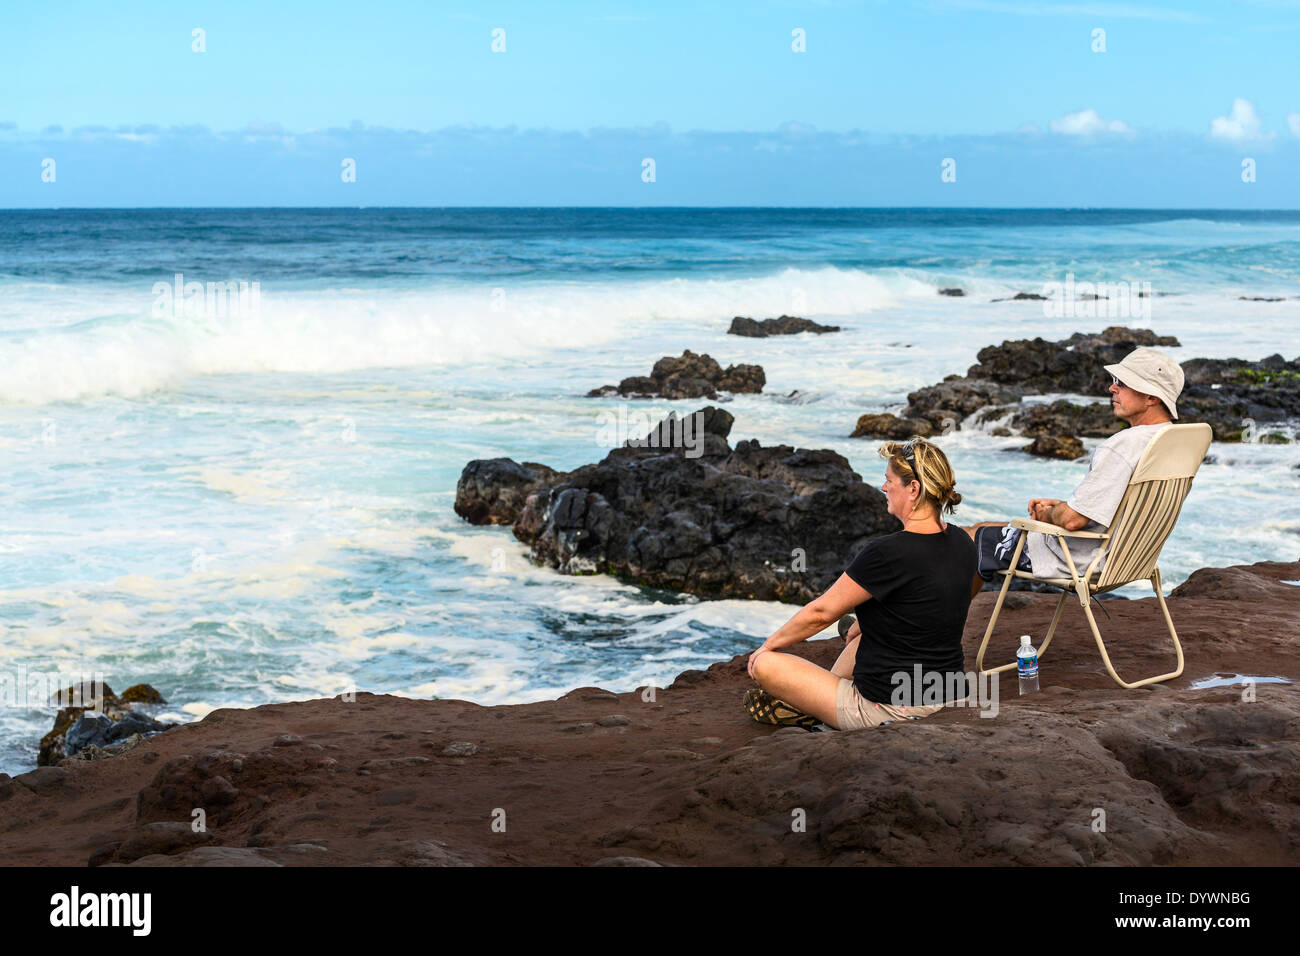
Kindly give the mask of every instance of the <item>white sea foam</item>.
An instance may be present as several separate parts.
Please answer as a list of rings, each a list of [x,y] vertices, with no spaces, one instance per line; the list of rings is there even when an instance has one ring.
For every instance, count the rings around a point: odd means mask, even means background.
[[[861,314],[934,293],[934,286],[913,276],[826,268],[810,270],[787,269],[773,276],[745,279],[666,279],[575,284],[517,284],[404,291],[347,289],[324,292],[280,292],[264,287],[257,315],[151,318],[148,297],[133,299],[99,289],[57,288],[46,293],[77,301],[52,318],[32,299],[29,315],[6,314],[4,325],[9,332],[0,369],[0,402],[36,404],[109,395],[134,396],[177,385],[196,376],[232,373],[337,372],[373,368],[459,365],[522,359],[555,350],[581,348],[615,341],[638,325],[667,318],[693,320],[740,314],[772,315],[797,309],[808,316]],[[92,303],[107,294],[114,309],[136,309],[112,321],[69,322],[66,316],[94,312]]]
[[[1063,336],[1084,326],[1107,324],[1103,318],[1046,319],[1040,302],[989,303],[989,299],[1012,290],[1005,281],[967,275],[953,280],[969,290],[965,298],[947,299],[935,295],[945,278],[915,270],[819,269],[787,269],[771,276],[743,279],[700,278],[509,285],[495,298],[491,287],[404,290],[264,291],[258,315],[192,318],[152,318],[146,302],[124,299],[122,293],[72,287],[46,290],[44,294],[74,301],[52,310],[33,298],[23,314],[7,313],[2,324],[7,334],[0,349],[0,404],[38,404],[115,395],[129,397],[178,386],[196,377],[225,374],[334,373],[376,368],[451,368],[518,363],[575,349],[590,350],[620,344],[660,326],[723,335],[726,316],[794,313],[826,319],[882,314],[892,316],[880,329],[890,339],[877,338],[874,320],[867,329],[877,354],[896,338],[929,352],[937,344],[936,331],[979,346],[991,339],[987,326],[992,317],[1007,335],[1048,333],[1058,325]],[[1193,294],[1153,301],[1149,325],[1157,329],[1176,325],[1185,345],[1196,343],[1198,355],[1258,357],[1265,343],[1241,334],[1243,328],[1268,333],[1278,311],[1268,303],[1239,302],[1231,295]],[[111,309],[136,309],[108,320],[69,322],[66,314],[92,310],[97,297],[106,297]],[[779,355],[793,344],[749,340],[744,348]],[[1231,323],[1233,336],[1224,335],[1224,309],[1246,321]],[[868,365],[858,370],[865,385],[876,372]],[[779,360],[768,373],[783,388]],[[908,321],[899,325],[898,308],[906,306]]]

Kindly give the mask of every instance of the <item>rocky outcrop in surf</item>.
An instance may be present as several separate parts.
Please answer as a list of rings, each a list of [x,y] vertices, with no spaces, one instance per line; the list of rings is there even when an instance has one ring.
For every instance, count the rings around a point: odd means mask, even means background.
[[[515,536],[529,545],[534,559],[568,574],[605,573],[646,586],[712,597],[732,597],[805,602],[825,591],[869,538],[899,529],[898,521],[888,514],[884,494],[861,478],[837,452],[781,446],[765,448],[754,440],[728,444],[733,417],[723,409],[707,407],[680,420],[673,414],[642,440],[611,451],[602,461],[550,477],[505,459],[469,462],[457,487],[456,512],[474,523],[512,523]]]
[[[1147,329],[1136,329],[1114,326],[1098,334],[1076,333],[1067,339],[1052,342],[1041,338],[1003,341],[1000,345],[986,347],[977,353],[977,364],[968,369],[966,377],[1018,389],[1026,394],[1067,393],[1104,396],[1112,379],[1103,365],[1117,363],[1137,347],[1178,347],[1177,338],[1158,335]]]
[[[1269,427],[1300,418],[1300,357],[1288,361],[1278,353],[1256,362],[1239,359],[1192,359],[1182,364],[1186,378],[1184,392],[1179,401],[1180,421],[1205,421],[1212,425],[1216,440],[1225,442],[1285,440],[1285,435]]]
[[[1069,436],[1040,436],[1022,450],[1032,455],[1063,460],[1073,460],[1081,457],[1086,453],[1080,439]]]
[[[615,395],[638,398],[655,397],[670,399],[708,398],[717,399],[720,393],[760,393],[766,382],[765,374],[761,366],[754,364],[729,365],[725,370],[709,354],[697,354],[687,349],[679,357],[665,356],[656,362],[649,376],[636,376],[625,378],[617,385],[606,385],[588,392],[586,397],[605,397]]]
[[[1136,347],[1179,347],[1178,339],[1146,330],[1115,326],[1098,333],[1079,333],[1054,342],[1039,338],[1008,341],[981,349],[965,375],[949,375],[944,381],[910,393],[902,415],[874,414],[861,416],[852,437],[894,438],[904,434],[937,434],[973,425],[1006,435],[1014,432],[1037,440],[1024,450],[1059,457],[1062,444],[1074,450],[1080,437],[1105,438],[1123,428],[1108,402],[1086,403],[1057,400],[1050,403],[1024,401],[1033,396],[1058,393],[1105,396],[1112,381],[1104,366],[1117,363]],[[1180,421],[1210,423],[1217,441],[1286,441],[1286,435],[1274,427],[1300,418],[1300,358],[1289,361],[1278,354],[1259,361],[1196,358],[1181,363],[1187,380],[1179,403]]]
[[[901,418],[891,414],[865,414],[860,417],[851,437],[868,437],[895,440],[906,440],[914,436],[928,437],[936,433],[931,423],[923,419]]]
[[[87,760],[100,759],[130,750],[148,736],[173,726],[158,720],[146,712],[150,706],[167,703],[161,694],[149,684],[139,684],[128,687],[119,698],[106,683],[85,682],[68,688],[58,696],[59,709],[52,730],[41,739],[37,766],[55,765],[67,758]]]
[[[1073,436],[1104,438],[1111,436],[1126,427],[1123,421],[1116,418],[1110,405],[1098,403],[1082,405],[1063,400],[1059,400],[1049,403],[1036,403],[1021,406],[1011,419],[1011,425],[1019,430],[1020,434],[1030,437]],[[982,411],[977,421],[987,413]],[[995,415],[1002,410],[992,409]]]
[[[522,509],[528,495],[547,483],[561,480],[565,475],[547,466],[531,462],[519,463],[507,458],[472,460],[463,470],[458,483],[454,511],[472,524],[513,524]]]
[[[989,301],[996,303],[1010,301],[1047,301],[1048,297],[1039,293],[1022,292],[1018,292],[1014,295],[1009,297],[995,298]]]
[[[823,325],[808,319],[786,315],[761,321],[739,316],[733,318],[728,334],[747,337],[762,338],[777,335],[791,335],[807,332],[822,334],[841,331],[839,326]]]

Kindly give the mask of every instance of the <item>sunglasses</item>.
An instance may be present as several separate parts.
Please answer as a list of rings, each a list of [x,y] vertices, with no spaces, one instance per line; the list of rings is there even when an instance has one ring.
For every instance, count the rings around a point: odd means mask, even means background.
[[[1116,377],[1112,376],[1114,385],[1121,388],[1128,388],[1125,383]]]
[[[914,453],[914,440],[909,440],[902,445],[902,456],[908,464],[912,471],[914,478],[920,486],[922,494],[924,490],[924,486],[920,478],[919,470],[916,465]]]

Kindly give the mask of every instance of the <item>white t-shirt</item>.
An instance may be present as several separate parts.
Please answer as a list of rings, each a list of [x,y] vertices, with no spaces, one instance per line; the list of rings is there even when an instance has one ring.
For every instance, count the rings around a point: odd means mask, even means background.
[[[1102,442],[1094,449],[1087,474],[1066,502],[1069,507],[1091,520],[1082,530],[1104,534],[1113,519],[1142,453],[1157,433],[1171,422],[1126,428]],[[1028,536],[1026,548],[1035,577],[1070,577],[1069,568],[1055,536],[1032,532]],[[1067,542],[1077,571],[1082,576],[1100,546],[1095,539],[1068,538]]]

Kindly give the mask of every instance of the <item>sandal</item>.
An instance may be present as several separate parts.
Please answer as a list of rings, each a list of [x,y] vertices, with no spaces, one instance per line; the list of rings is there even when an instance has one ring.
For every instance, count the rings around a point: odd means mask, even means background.
[[[785,726],[798,726],[810,731],[820,730],[823,722],[819,719],[796,709],[759,688],[747,690],[743,699],[746,710],[756,722]]]

